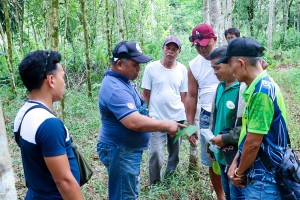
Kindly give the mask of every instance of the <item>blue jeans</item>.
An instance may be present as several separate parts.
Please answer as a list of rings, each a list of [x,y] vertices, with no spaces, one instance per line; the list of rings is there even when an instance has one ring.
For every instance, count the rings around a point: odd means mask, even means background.
[[[244,190],[243,188],[237,187],[233,185],[231,181],[228,177],[226,172],[225,171],[226,166],[222,164],[219,163],[221,171],[222,186],[225,194],[226,200],[243,200],[245,199]]]
[[[279,189],[276,183],[273,183],[265,181],[256,180],[252,179],[253,180],[248,180],[246,185],[245,192],[245,199],[257,200],[279,200],[281,199]]]
[[[97,145],[97,150],[99,157],[101,161],[105,166],[107,170],[109,179],[108,195],[110,200],[121,200],[136,199],[138,198],[140,178],[140,167],[142,159],[142,151],[133,151],[100,142]]]
[[[211,167],[212,167],[212,159],[211,161],[210,156],[207,152],[208,145],[206,141],[204,136],[201,134],[200,133],[200,138],[201,156],[201,162],[204,166]],[[209,127],[210,121],[210,117],[211,113],[207,111],[202,108],[201,109],[199,120],[200,121],[199,124],[200,129],[208,129]]]

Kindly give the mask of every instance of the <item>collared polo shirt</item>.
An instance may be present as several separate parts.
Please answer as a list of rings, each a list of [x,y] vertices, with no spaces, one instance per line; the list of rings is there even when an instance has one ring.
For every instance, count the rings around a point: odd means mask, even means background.
[[[131,81],[125,76],[121,74],[114,71],[107,71],[102,81],[100,90],[99,95],[99,106],[101,117],[101,124],[100,133],[98,138],[99,142],[103,142],[110,145],[115,145],[116,147],[125,148],[129,150],[143,150],[147,149],[150,137],[150,133],[146,132],[137,132],[127,128],[120,122],[121,120],[129,115],[134,112],[138,112],[138,108],[141,107],[142,102],[140,96],[136,90],[133,86]]]
[[[226,88],[226,81],[221,81],[217,90],[215,102],[216,107],[214,112],[215,114],[214,135],[217,136],[223,130],[227,128],[233,128],[234,126],[234,122],[233,118],[236,113],[236,105],[235,105],[238,94],[239,93],[240,85],[238,81],[235,82],[230,86]],[[226,164],[224,156],[220,148],[215,154],[215,157],[218,162],[224,165]]]
[[[286,150],[287,142],[287,138],[286,111],[281,92],[278,86],[270,77],[266,71],[263,71],[246,89],[243,93],[243,97],[245,100],[246,104],[242,119],[242,128],[239,141],[239,150],[241,153],[248,132],[259,134],[264,134],[261,146],[262,149],[271,161],[276,170],[279,166]],[[266,167],[263,164],[260,159],[256,159],[247,172],[247,176],[251,178],[264,181],[266,173],[270,173]],[[271,182],[275,182],[275,180],[265,180]]]

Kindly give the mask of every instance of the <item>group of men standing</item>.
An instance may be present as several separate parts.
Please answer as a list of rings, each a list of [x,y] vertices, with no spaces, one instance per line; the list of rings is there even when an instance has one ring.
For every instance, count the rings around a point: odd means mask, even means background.
[[[141,87],[143,91],[141,96],[133,82],[141,72],[141,63],[146,63],[153,59],[143,53],[137,42],[124,41],[119,43],[112,52],[111,69],[106,72],[101,85],[98,104],[101,116],[101,125],[97,148],[98,156],[108,171],[108,199],[137,199],[139,191],[139,177],[143,151],[150,146],[149,157],[149,184],[155,184],[163,179],[162,168],[164,161],[164,148],[167,143],[168,159],[165,176],[173,174],[179,162],[180,140],[174,143],[174,137],[180,128],[185,127],[184,120],[193,125],[198,102],[201,103],[200,119],[200,132],[210,131],[214,136],[210,143],[219,147],[216,152],[211,151],[205,138],[201,133],[201,163],[209,168],[209,174],[218,199],[280,199],[278,187],[273,173],[259,159],[259,150],[264,151],[273,163],[275,170],[283,157],[287,144],[286,114],[280,90],[264,69],[267,64],[262,58],[264,48],[256,41],[250,38],[240,38],[238,29],[229,29],[224,32],[229,45],[215,48],[217,38],[212,27],[208,24],[200,24],[194,28],[189,39],[199,55],[189,62],[188,69],[176,60],[181,51],[182,44],[176,36],[169,36],[162,46],[163,58],[150,63],[145,68]],[[19,66],[20,76],[30,93],[29,99],[21,109],[16,117],[14,131],[18,131],[21,124],[20,144],[28,192],[25,199],[82,199],[79,184],[78,166],[74,162],[75,157],[71,149],[71,141],[66,127],[51,111],[53,102],[61,100],[64,92],[64,72],[60,62],[60,55],[56,52],[37,51],[26,56]],[[235,158],[228,161],[225,151],[232,147],[237,149]],[[217,160],[221,169],[221,176],[214,173],[211,160]],[[26,111],[36,104],[42,104],[50,109],[36,109],[30,112]],[[200,137],[195,132],[188,140],[194,145]],[[42,174],[47,174],[47,180],[41,180]],[[37,173],[33,173],[29,168],[35,168]],[[64,165],[58,165],[61,161]]]

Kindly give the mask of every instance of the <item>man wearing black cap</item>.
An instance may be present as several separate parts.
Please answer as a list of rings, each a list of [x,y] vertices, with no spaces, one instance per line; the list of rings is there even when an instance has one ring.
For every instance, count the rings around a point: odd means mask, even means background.
[[[233,39],[229,44],[225,56],[215,63],[228,63],[235,77],[241,82],[245,82],[247,86],[243,94],[246,104],[242,119],[242,127],[239,142],[239,151],[229,170],[228,174],[235,186],[245,187],[245,199],[280,199],[279,190],[275,178],[275,171],[278,171],[281,162],[287,146],[287,138],[288,136],[286,124],[286,112],[282,95],[278,86],[271,78],[262,66],[262,59],[264,47],[254,40],[250,38],[242,38]],[[268,165],[262,160],[265,156],[269,161]]]
[[[101,128],[98,140],[97,150],[100,160],[107,168],[109,179],[109,199],[137,199],[139,190],[139,182],[140,166],[142,158],[142,152],[147,149],[148,143],[150,136],[149,132],[160,131],[167,131],[171,136],[175,136],[179,128],[184,126],[174,121],[168,120],[156,120],[148,117],[147,106],[145,102],[140,96],[132,82],[137,78],[140,72],[140,63],[150,62],[151,58],[144,54],[136,42],[131,42],[123,41],[116,46],[112,53],[111,70],[106,72],[102,82],[99,94],[99,106],[101,117]]]
[[[149,117],[156,119],[167,119],[176,121],[182,124],[186,118],[184,104],[188,88],[187,83],[187,70],[184,65],[176,61],[177,58],[181,50],[181,42],[176,36],[168,36],[162,48],[163,52],[163,58],[159,60],[150,63],[146,66],[143,78],[142,86],[143,90],[143,96],[149,105]],[[173,143],[174,139],[167,134],[167,132],[152,132],[150,140],[149,167],[149,182],[152,184],[162,180],[162,168],[164,161],[164,148],[167,142],[168,150],[168,160],[166,168],[165,177],[169,175],[173,174],[179,162],[180,139],[175,143]]]
[[[229,42],[233,39],[234,39],[238,37],[240,37],[240,33],[239,29],[235,28],[228,28],[230,29],[225,30],[224,34],[227,42],[229,45]],[[268,63],[263,59],[262,60],[262,65],[263,69],[266,69],[268,67]]]
[[[192,34],[193,35],[188,38],[199,54],[199,55],[189,62],[188,79],[188,90],[186,102],[186,110],[187,118],[189,125],[194,123],[198,100],[201,105],[201,109],[199,119],[200,123],[199,125],[201,129],[208,129],[209,127],[211,110],[213,98],[217,87],[219,82],[217,78],[214,74],[209,58],[210,54],[214,48],[218,37],[215,36],[213,28],[208,24],[200,24],[193,29]],[[212,166],[213,161],[210,159],[210,155],[207,153],[207,149],[208,145],[205,141],[205,137],[201,134],[200,140],[201,150],[201,163],[205,166],[209,167],[209,174],[215,191],[217,196],[218,200],[224,199],[224,193],[222,187],[221,180],[221,176],[214,173]],[[196,140],[198,140],[198,135],[196,131],[189,139],[192,144],[196,144]]]

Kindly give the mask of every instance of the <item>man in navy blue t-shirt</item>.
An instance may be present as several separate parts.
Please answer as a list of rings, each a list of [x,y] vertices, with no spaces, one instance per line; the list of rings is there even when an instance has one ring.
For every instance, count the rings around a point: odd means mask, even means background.
[[[106,166],[109,177],[109,199],[137,199],[139,190],[139,182],[140,166],[142,158],[142,152],[147,149],[150,136],[149,132],[162,131],[168,132],[171,136],[175,136],[179,128],[184,126],[174,121],[168,120],[158,120],[152,119],[147,116],[147,105],[138,92],[132,81],[136,79],[140,73],[141,68],[139,63],[146,63],[152,59],[144,54],[136,42],[131,42],[123,41],[116,46],[112,53],[111,69],[105,73],[105,76],[101,84],[99,95],[99,106],[101,117],[101,127],[98,142],[97,149],[101,162]]]
[[[67,129],[61,120],[56,117],[52,112],[53,102],[59,101],[63,98],[65,87],[65,83],[64,78],[65,74],[62,65],[60,64],[61,56],[58,52],[52,51],[41,51],[39,50],[28,54],[22,61],[19,66],[19,71],[21,79],[23,83],[30,93],[28,100],[20,109],[15,119],[14,126],[14,131],[21,150],[22,159],[26,183],[28,189],[25,200],[41,199],[46,200],[70,199],[75,200],[83,200],[79,184],[80,178],[80,174],[77,162],[71,147],[71,140]],[[45,108],[30,108],[37,105]],[[19,129],[20,131],[20,137],[16,136]]]

